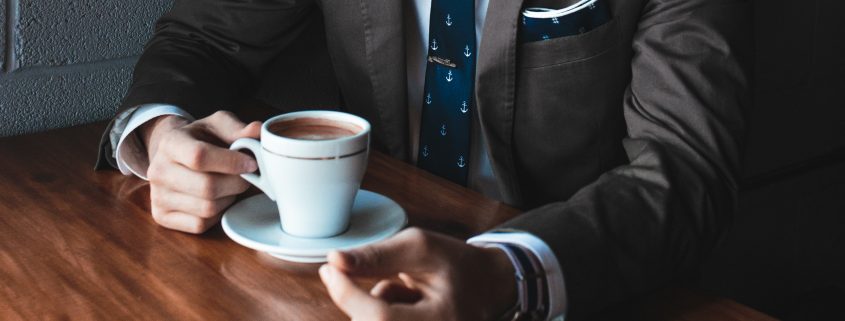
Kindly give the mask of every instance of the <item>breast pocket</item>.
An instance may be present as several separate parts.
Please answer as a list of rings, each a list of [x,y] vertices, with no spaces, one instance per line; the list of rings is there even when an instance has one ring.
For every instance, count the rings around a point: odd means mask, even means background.
[[[583,34],[522,44],[518,48],[516,98],[514,117],[514,144],[515,156],[522,186],[532,186],[531,196],[538,202],[568,199],[574,192],[595,179],[608,168],[621,149],[621,138],[624,134],[624,125],[622,115],[622,97],[630,75],[630,68],[624,62],[618,16],[603,25]]]
[[[585,33],[573,36],[554,38],[541,41],[524,43],[518,48],[520,68],[535,68],[577,61],[591,58],[611,49],[618,42],[620,35],[618,28],[618,18],[613,18],[605,24]]]

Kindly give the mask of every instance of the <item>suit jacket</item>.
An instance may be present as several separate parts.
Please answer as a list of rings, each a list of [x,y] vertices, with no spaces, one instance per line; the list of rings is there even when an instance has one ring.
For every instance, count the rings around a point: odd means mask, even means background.
[[[480,124],[504,201],[527,211],[500,228],[531,232],[545,241],[556,255],[565,274],[571,318],[655,288],[695,268],[712,248],[734,212],[744,123],[742,107],[749,103],[745,65],[750,56],[749,3],[741,0],[608,0],[614,20],[582,35],[518,45],[517,32],[520,10],[531,0],[490,0],[477,62],[476,99]],[[120,111],[145,103],[172,103],[200,118],[252,94],[274,102],[284,111],[319,106],[338,106],[373,123],[373,146],[401,159],[409,159],[403,7],[405,0],[176,0],[171,10],[158,21],[154,35],[137,64],[132,84]],[[101,161],[113,163],[111,145],[104,138]]]

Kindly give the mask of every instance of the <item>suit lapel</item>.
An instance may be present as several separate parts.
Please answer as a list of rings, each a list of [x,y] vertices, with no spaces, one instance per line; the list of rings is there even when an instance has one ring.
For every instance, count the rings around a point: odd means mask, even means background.
[[[364,33],[367,73],[371,79],[375,112],[382,128],[382,138],[391,155],[403,159],[409,159],[409,153],[407,145],[408,139],[407,80],[405,65],[405,51],[403,13],[404,1],[392,0],[360,0],[360,4]]]
[[[505,202],[511,204],[521,204],[521,194],[514,168],[513,146],[512,146],[515,91],[517,24],[523,0],[490,0],[489,4],[477,61],[476,98],[482,131],[486,138],[492,166],[499,183]]]

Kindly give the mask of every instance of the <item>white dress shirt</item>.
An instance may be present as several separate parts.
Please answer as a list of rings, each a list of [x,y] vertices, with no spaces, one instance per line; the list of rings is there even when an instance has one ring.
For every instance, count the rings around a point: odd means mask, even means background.
[[[422,108],[431,5],[431,0],[405,0],[413,3],[405,6],[406,36],[406,49],[410,143],[412,151],[418,151],[419,130]],[[110,137],[119,139],[114,146],[116,160],[120,171],[125,175],[133,174],[146,180],[146,171],[149,164],[146,151],[133,131],[148,121],[163,115],[174,115],[193,120],[191,115],[177,106],[162,104],[146,104],[123,112],[132,113],[128,121],[116,122]],[[562,319],[567,309],[567,298],[564,280],[559,262],[547,244],[536,236],[528,233],[486,233],[470,239],[466,242],[481,246],[487,243],[507,243],[529,251],[537,258],[543,269],[546,277],[550,305],[548,319]],[[501,199],[478,123],[477,113],[473,119],[470,166],[468,181],[469,187],[492,198]],[[489,0],[476,0],[476,33],[477,43],[481,43],[483,26],[486,15]],[[413,152],[413,161],[416,161],[417,152]],[[122,120],[127,117],[117,117]]]

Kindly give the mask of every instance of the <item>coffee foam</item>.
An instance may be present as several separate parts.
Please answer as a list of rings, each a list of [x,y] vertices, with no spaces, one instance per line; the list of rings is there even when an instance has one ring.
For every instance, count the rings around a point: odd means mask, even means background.
[[[296,118],[282,120],[273,123],[268,126],[268,130],[272,133],[279,136],[295,139],[304,140],[330,140],[353,136],[361,132],[364,129],[352,123],[323,118],[309,117]]]

